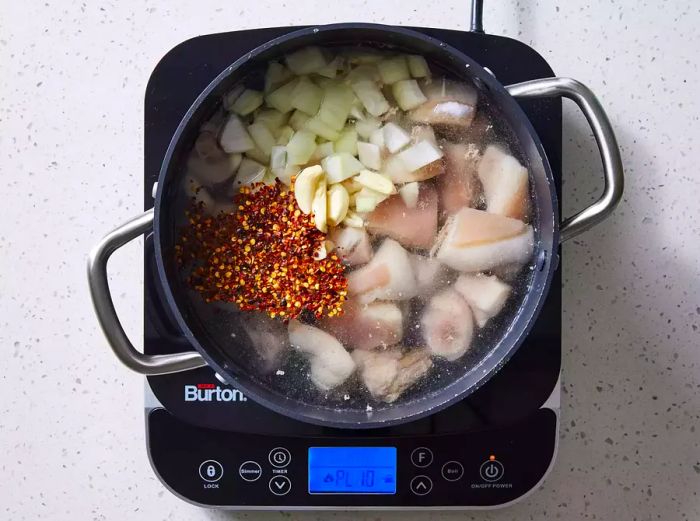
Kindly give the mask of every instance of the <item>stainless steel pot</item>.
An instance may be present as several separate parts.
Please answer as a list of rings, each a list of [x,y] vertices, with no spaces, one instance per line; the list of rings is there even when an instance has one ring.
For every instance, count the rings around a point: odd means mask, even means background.
[[[270,409],[302,421],[338,427],[365,428],[401,423],[429,414],[466,396],[487,381],[514,353],[528,333],[539,312],[557,264],[559,243],[570,239],[604,220],[620,200],[623,189],[623,170],[617,143],[607,116],[593,93],[578,81],[566,78],[547,78],[506,86],[501,85],[488,71],[457,50],[431,37],[406,29],[370,24],[339,24],[298,30],[264,44],[226,68],[201,94],[185,115],[174,135],[162,164],[155,196],[155,207],[125,223],[106,235],[89,254],[88,272],[91,294],[99,322],[115,354],[127,367],[144,375],[161,375],[209,365],[227,382]],[[313,402],[275,390],[251,372],[244,361],[218,339],[193,310],[190,293],[178,276],[172,253],[176,237],[177,207],[174,203],[178,196],[184,174],[182,166],[202,123],[216,111],[224,94],[236,83],[274,58],[307,45],[336,46],[359,45],[393,49],[425,56],[428,61],[455,76],[471,82],[498,107],[512,129],[527,160],[536,206],[533,222],[536,236],[535,257],[537,265],[525,295],[507,333],[490,350],[457,371],[453,376],[421,389],[400,403],[377,407],[369,413],[357,404],[342,405]],[[603,163],[604,191],[598,201],[560,224],[558,207],[551,169],[539,139],[515,98],[537,98],[564,97],[576,102],[591,126]],[[116,249],[152,229],[154,233],[156,258],[160,280],[169,305],[193,351],[168,355],[150,356],[137,351],[122,328],[113,304],[108,284],[107,261]]]

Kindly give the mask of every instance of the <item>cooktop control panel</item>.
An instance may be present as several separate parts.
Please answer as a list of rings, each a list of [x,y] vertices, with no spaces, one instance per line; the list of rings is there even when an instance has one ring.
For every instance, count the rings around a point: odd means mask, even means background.
[[[509,503],[533,489],[544,477],[553,459],[557,432],[557,416],[552,410],[542,409],[515,425],[478,432],[381,438],[357,436],[335,437],[279,437],[227,432],[197,427],[180,421],[164,409],[154,409],[147,417],[149,440],[159,440],[149,446],[151,459],[162,480],[175,493],[192,502],[214,506],[234,508],[270,507],[274,508],[355,507],[475,507]]]

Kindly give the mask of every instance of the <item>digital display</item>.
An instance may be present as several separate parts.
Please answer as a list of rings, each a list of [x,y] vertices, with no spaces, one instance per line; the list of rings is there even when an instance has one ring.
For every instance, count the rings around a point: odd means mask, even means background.
[[[396,447],[310,447],[308,456],[309,494],[396,494],[397,452]]]

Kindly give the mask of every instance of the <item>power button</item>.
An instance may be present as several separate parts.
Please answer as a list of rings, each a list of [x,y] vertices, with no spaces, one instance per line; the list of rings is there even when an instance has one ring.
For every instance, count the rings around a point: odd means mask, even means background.
[[[503,477],[504,473],[504,467],[502,463],[498,461],[489,459],[483,463],[480,467],[480,475],[483,480],[487,482],[494,482],[498,481]]]

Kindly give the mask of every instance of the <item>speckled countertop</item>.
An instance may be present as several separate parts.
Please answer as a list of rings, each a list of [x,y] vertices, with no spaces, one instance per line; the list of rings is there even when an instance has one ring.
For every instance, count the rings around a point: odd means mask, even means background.
[[[142,379],[117,364],[98,329],[89,302],[84,269],[86,252],[102,233],[141,210],[143,93],[149,74],[160,57],[178,42],[199,34],[254,27],[356,20],[465,29],[468,17],[467,0],[426,3],[417,0],[276,2],[267,0],[228,2],[146,1],[46,2],[3,2],[0,8],[0,166],[3,200],[0,210],[0,346],[5,357],[0,382],[0,518],[8,520],[160,520],[277,519],[281,514],[227,514],[198,509],[171,496],[153,475],[144,452]],[[694,520],[700,518],[700,233],[697,216],[700,211],[700,108],[697,91],[700,11],[696,2],[582,1],[486,1],[485,27],[489,32],[517,37],[541,51],[558,73],[582,79],[599,95],[608,111],[622,147],[627,176],[625,199],[611,220],[564,247],[563,429],[557,464],[542,488],[515,507],[488,513],[430,514],[430,519],[555,519]],[[569,212],[586,204],[599,191],[599,164],[582,117],[567,105],[564,132],[565,211]],[[116,254],[112,270],[117,306],[129,331],[136,336],[141,327],[139,243]],[[396,514],[282,514],[297,519],[400,519]],[[403,513],[402,520],[429,516]]]

